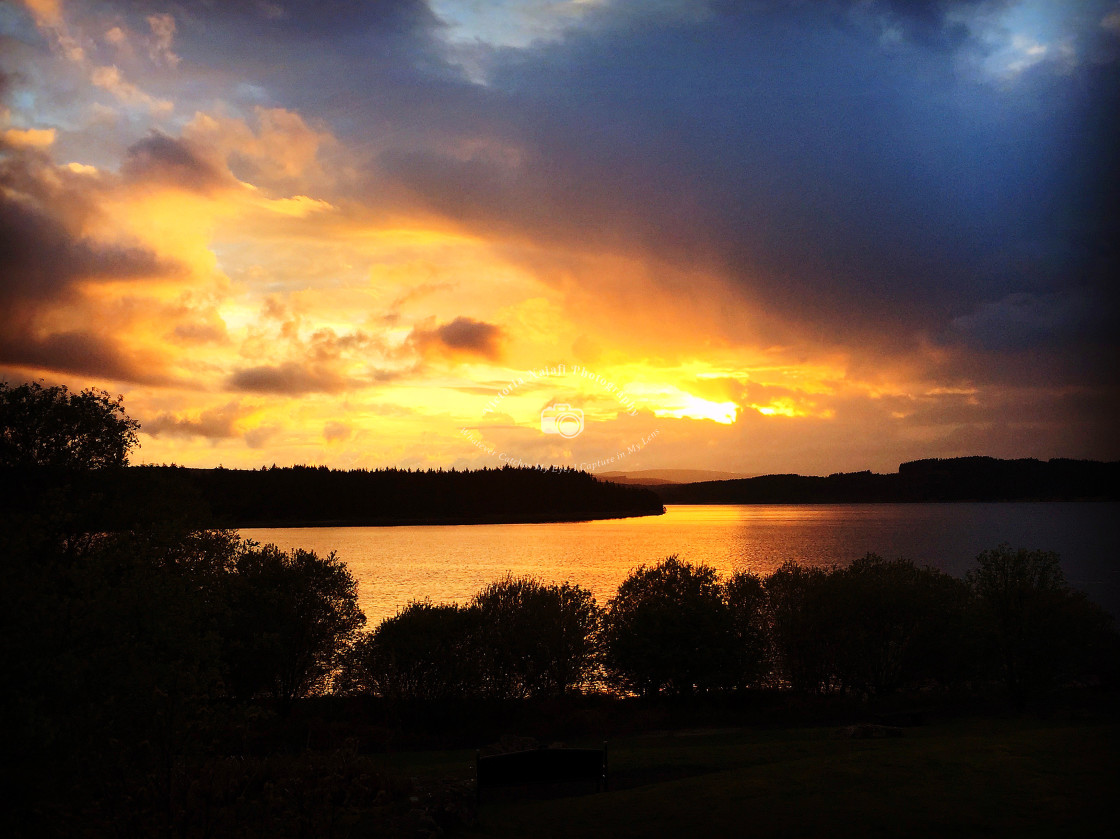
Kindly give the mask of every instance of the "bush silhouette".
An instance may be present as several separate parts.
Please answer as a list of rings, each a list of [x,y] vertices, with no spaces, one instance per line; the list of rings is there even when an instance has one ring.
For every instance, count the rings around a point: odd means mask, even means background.
[[[766,606],[766,592],[763,580],[755,574],[740,572],[733,575],[724,586],[724,596],[731,613],[734,641],[734,653],[732,661],[732,685],[741,688],[760,686],[768,681],[772,652]]]
[[[411,603],[358,641],[348,659],[341,682],[344,692],[372,694],[395,702],[412,702],[437,703],[462,700],[481,693],[481,680],[477,640],[480,633],[478,610],[453,604],[432,604],[429,600]]]
[[[965,634],[962,622],[968,590],[962,583],[934,569],[920,568],[905,559],[889,561],[870,553],[845,568],[831,570],[824,587],[835,618],[832,633],[836,636],[835,683],[847,690],[865,694],[884,694],[929,678],[948,679],[948,660],[964,651],[959,646]]]
[[[237,554],[228,583],[231,624],[226,628],[228,677],[233,695],[244,700],[266,695],[285,703],[324,690],[366,622],[357,604],[357,583],[345,564],[333,553],[322,559],[313,552],[298,549],[288,554],[271,545],[261,547],[248,541]]]
[[[671,556],[653,567],[640,566],[623,581],[616,596],[609,601],[604,620],[605,663],[615,685],[645,695],[653,695],[661,691],[682,694],[722,687],[733,679],[732,667],[735,656],[735,629],[731,611],[724,600],[715,569],[704,565],[695,566]]]
[[[507,577],[485,587],[472,601],[472,607],[478,610],[480,622],[479,652],[483,663],[484,693],[497,698],[523,698],[562,695],[587,679],[595,659],[595,638],[600,622],[599,610],[590,591],[568,583],[548,585],[532,578]]]
[[[836,688],[838,650],[837,639],[833,631],[836,617],[834,606],[829,601],[828,587],[830,572],[823,569],[803,567],[787,561],[764,580],[772,651],[772,675],[777,684],[802,692],[822,692]]]
[[[1111,630],[1111,618],[1082,594],[1068,588],[1056,552],[1019,550],[1004,544],[980,554],[966,579],[978,602],[978,630],[1013,701],[1020,708],[1032,696],[1082,674],[1102,675],[1102,669],[1110,669],[1100,655],[1115,654],[1115,637]]]
[[[532,578],[507,577],[483,588],[467,606],[413,602],[361,639],[350,658],[343,681],[347,691],[368,693],[392,700],[438,702],[472,697],[503,700],[558,696],[587,681],[595,662],[599,611],[590,592],[572,584],[548,585]]]

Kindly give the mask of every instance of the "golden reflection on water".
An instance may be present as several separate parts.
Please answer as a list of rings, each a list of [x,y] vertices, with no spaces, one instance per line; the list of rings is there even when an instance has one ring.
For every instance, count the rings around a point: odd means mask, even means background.
[[[433,602],[466,602],[482,587],[506,574],[534,576],[546,582],[572,581],[590,589],[600,603],[605,604],[632,569],[676,553],[682,560],[711,565],[724,577],[740,570],[766,576],[787,560],[810,566],[844,565],[872,551],[890,559],[902,556],[960,575],[979,552],[1006,540],[1025,547],[1055,550],[1076,561],[1117,555],[1115,528],[1109,524],[1120,505],[1048,504],[727,505],[670,505],[665,515],[625,519],[539,524],[360,528],[282,528],[241,530],[244,537],[286,549],[305,548],[324,555],[334,551],[348,564],[359,583],[359,602],[372,627],[414,599],[430,598]],[[1092,579],[1078,579],[1078,573],[1100,576],[1099,569],[1072,573],[1066,565],[1070,581],[1091,589]]]

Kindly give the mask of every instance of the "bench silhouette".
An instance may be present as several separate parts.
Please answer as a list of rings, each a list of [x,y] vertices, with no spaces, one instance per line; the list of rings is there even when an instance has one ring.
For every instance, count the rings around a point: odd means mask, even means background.
[[[484,756],[476,753],[476,793],[480,796],[483,788],[493,788],[564,784],[581,782],[594,783],[596,791],[605,791],[607,787],[607,746],[605,741],[601,749],[573,748],[544,748]]]

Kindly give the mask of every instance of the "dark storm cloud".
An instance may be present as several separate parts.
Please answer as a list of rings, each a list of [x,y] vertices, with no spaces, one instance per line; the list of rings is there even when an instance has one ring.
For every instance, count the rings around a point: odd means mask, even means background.
[[[0,338],[0,363],[19,367],[45,369],[61,372],[82,374],[144,384],[169,384],[168,380],[151,360],[137,359],[120,347],[113,337],[86,331],[71,331],[42,335],[1,322],[5,332]]]
[[[425,356],[434,354],[474,356],[494,360],[498,359],[501,354],[503,334],[501,328],[496,325],[461,316],[450,322],[429,329],[417,327],[413,329],[407,342]]]
[[[436,25],[438,20],[423,0],[379,0],[363,3],[350,0],[201,0],[181,0],[173,8],[187,20],[201,26],[239,27],[243,33],[255,31],[274,36],[278,34],[300,39],[325,37],[331,39],[347,33],[404,33]],[[122,5],[130,6],[138,15],[151,13],[151,4],[141,0],[132,0]]]
[[[969,35],[951,12],[994,3],[858,4],[858,17],[844,4],[729,5],[701,23],[636,23],[611,14],[558,42],[523,50],[492,50],[489,88],[474,87],[424,73],[420,59],[393,78],[405,89],[430,93],[409,103],[394,97],[393,86],[366,76],[382,109],[352,115],[349,121],[410,138],[417,124],[426,132],[420,142],[380,143],[379,166],[427,206],[483,231],[572,246],[634,250],[729,272],[752,301],[812,328],[847,341],[908,342],[921,327],[943,327],[986,302],[1019,293],[1052,294],[1070,282],[1103,284],[1102,249],[1108,248],[1101,200],[1115,180],[1109,147],[1117,86],[1113,74],[1088,66],[1063,76],[1042,65],[1009,82],[972,76],[956,60]],[[453,138],[515,147],[517,162],[484,153],[464,155]],[[903,37],[884,46],[882,26],[872,11],[899,25]],[[406,59],[430,54],[431,44],[417,31]]]
[[[229,70],[267,104],[282,104],[327,118],[337,129],[362,130],[378,120],[378,111],[390,104],[397,108],[408,102],[420,109],[437,103],[416,94],[441,86],[440,79],[454,78],[459,72],[447,62],[435,37],[442,25],[423,0],[380,0],[368,4],[344,1],[294,0],[287,2],[246,2],[231,3],[186,2],[177,20],[179,40],[176,47],[186,60],[214,67],[218,71]]]
[[[908,42],[886,51],[873,30],[831,25],[828,16],[806,7],[786,14],[730,15],[691,27],[591,34],[509,61],[495,81],[518,113],[536,156],[526,169],[502,180],[474,162],[412,158],[397,170],[417,190],[451,213],[480,215],[493,226],[533,225],[534,233],[609,243],[621,237],[677,261],[701,258],[724,263],[759,301],[818,325],[842,313],[857,330],[892,320],[909,326],[966,311],[981,297],[1053,286],[1088,255],[1078,240],[1088,219],[1073,217],[1089,183],[1081,179],[1084,155],[1100,158],[1104,139],[1085,124],[1085,96],[1062,97],[1063,79],[1024,79],[1018,92],[961,77],[947,56]],[[1020,251],[1062,254],[1057,267],[1044,259],[1025,265]],[[1010,262],[1026,268],[1013,274],[1003,268]]]
[[[9,305],[16,300],[45,300],[57,296],[77,280],[103,278],[124,278],[167,274],[175,269],[148,251],[137,248],[123,248],[103,245],[72,235],[60,222],[40,211],[10,198],[0,189],[0,287],[0,300]]]
[[[983,8],[990,13],[997,8],[1009,5],[1008,0],[876,0],[859,7],[864,15],[878,13],[884,15],[890,23],[899,27],[903,36],[927,48],[946,51],[958,49],[970,39],[969,27],[960,20],[953,18],[952,13],[970,9]],[[844,3],[839,6],[850,7],[851,3]]]
[[[232,178],[212,163],[204,159],[199,151],[183,140],[170,137],[153,130],[149,135],[129,147],[121,169],[126,179],[134,181],[154,181],[193,191],[204,192],[233,184]]]
[[[276,365],[263,365],[237,370],[229,379],[227,384],[231,389],[251,392],[293,395],[320,392],[332,393],[341,391],[347,384],[343,378],[329,371],[305,367],[293,362],[289,362]]]
[[[1108,327],[1108,301],[1095,301],[1071,291],[1043,295],[1024,293],[1013,294],[996,301],[982,303],[973,312],[952,320],[948,337],[958,336],[973,346],[989,351],[1020,350],[1037,345],[1044,336],[1052,342],[1075,344],[1090,338],[1104,338]]]
[[[993,48],[966,26],[971,14],[992,18],[1007,2],[713,2],[705,14],[656,14],[622,2],[595,7],[566,36],[520,49],[475,45],[472,55],[484,67],[486,84],[472,84],[441,37],[448,31],[422,2],[404,1],[374,4],[262,3],[186,4],[177,19],[181,55],[245,81],[254,98],[323,119],[368,164],[348,188],[373,206],[390,201],[440,213],[481,234],[569,249],[634,253],[725,275],[754,306],[819,337],[851,346],[905,346],[1012,294],[1055,295],[1076,284],[1103,299],[1116,262],[1117,220],[1105,198],[1119,185],[1113,143],[1120,77],[1092,44],[1112,38],[1092,17],[1100,3],[1083,7],[1082,61],[1060,73],[1046,60],[1007,79],[985,74],[980,63]],[[1029,340],[1045,346],[1051,333],[1035,329]]]

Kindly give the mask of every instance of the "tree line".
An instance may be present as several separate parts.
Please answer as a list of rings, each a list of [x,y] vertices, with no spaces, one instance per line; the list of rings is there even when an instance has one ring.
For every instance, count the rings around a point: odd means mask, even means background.
[[[508,466],[470,470],[357,469],[344,471],[312,466],[274,467],[259,470],[197,469],[162,466],[133,467],[116,479],[140,485],[158,480],[179,493],[196,496],[218,526],[235,527],[316,524],[373,525],[377,524],[553,521],[664,513],[662,502],[650,490],[604,482],[587,473],[560,466],[546,469]]]
[[[355,642],[336,688],[403,702],[437,702],[475,698],[522,699],[585,691],[648,696],[762,690],[809,694],[845,693],[868,698],[905,690],[963,689],[981,692],[999,683],[1018,706],[1037,694],[1079,679],[1110,679],[1115,673],[1117,647],[1110,616],[1064,582],[1057,554],[1002,546],[983,552],[964,580],[902,559],[888,561],[871,553],[845,567],[807,568],[789,562],[764,578],[742,571],[724,580],[711,568],[671,558],[634,570],[602,607],[581,586],[510,577],[491,584],[466,605],[414,602]]]
[[[961,457],[942,459],[928,459],[903,463],[896,474],[879,474],[868,471],[832,474],[826,477],[791,475],[768,475],[740,479],[657,486],[655,490],[664,503],[860,503],[1059,500],[1120,500],[1120,463],[1056,458],[1045,462],[1031,458],[1004,460],[988,457]]]

